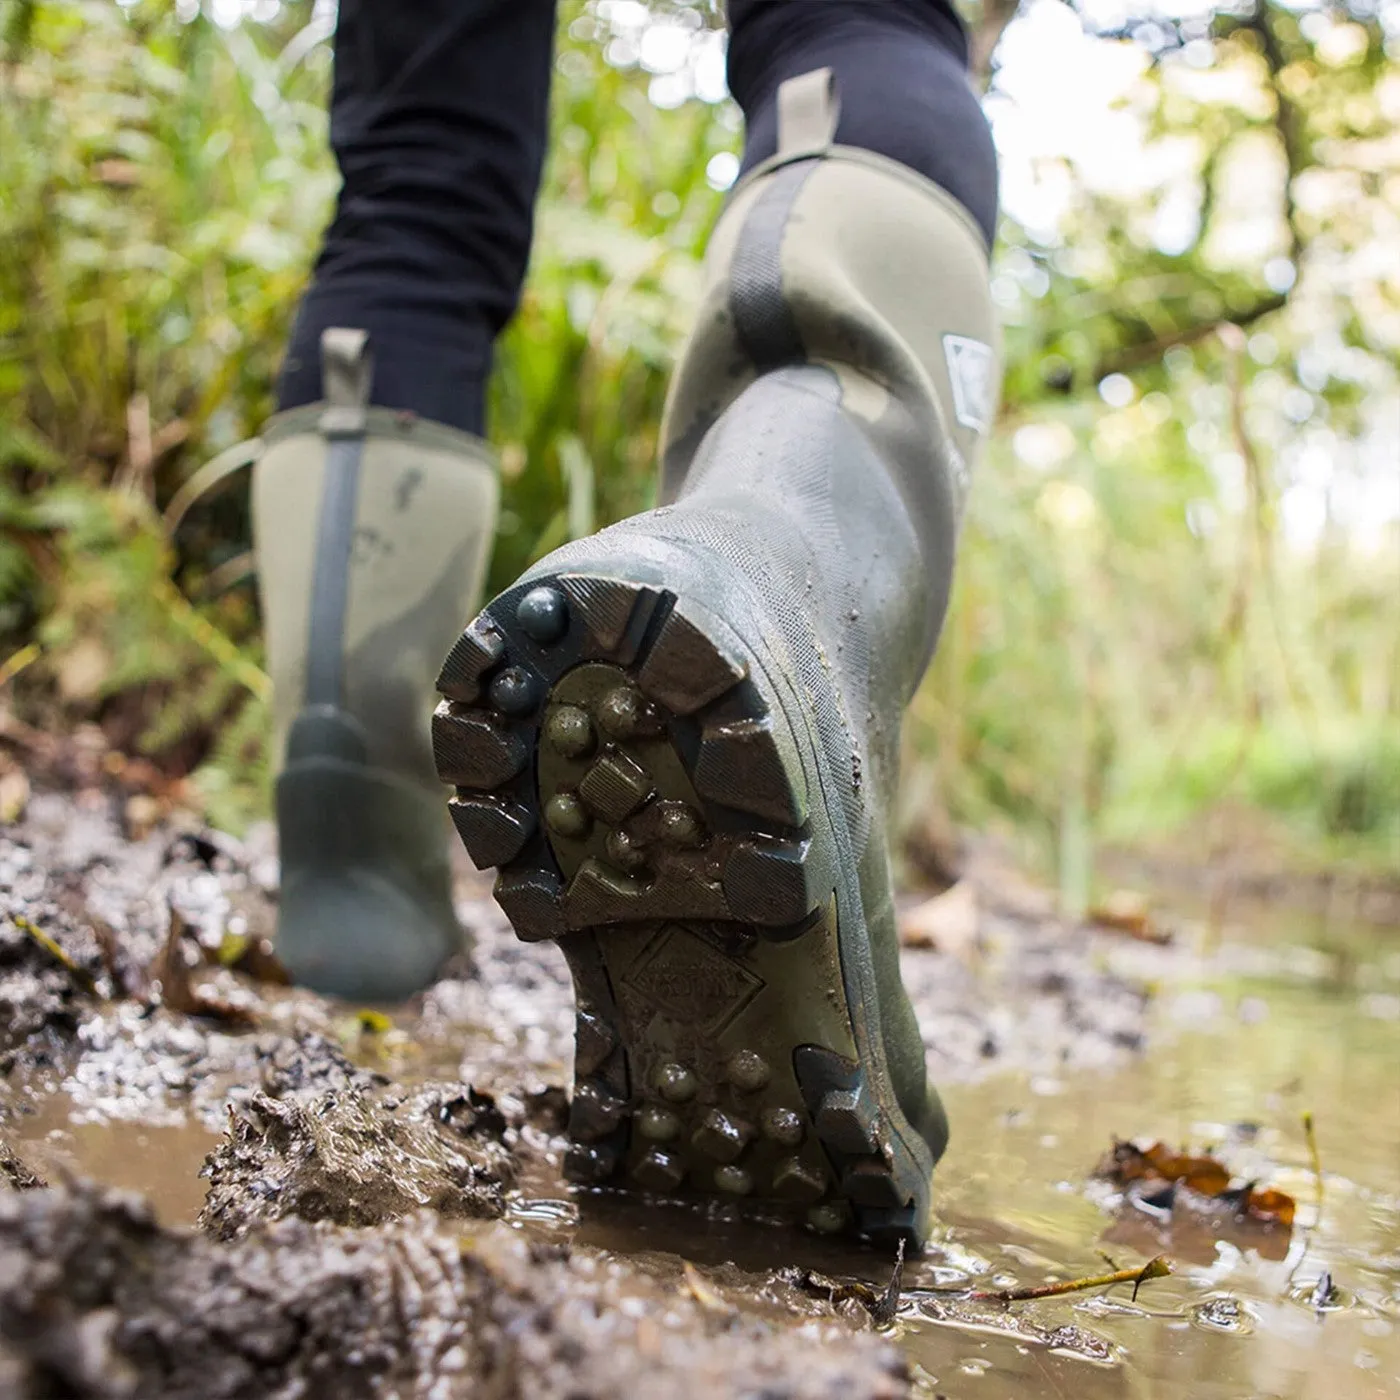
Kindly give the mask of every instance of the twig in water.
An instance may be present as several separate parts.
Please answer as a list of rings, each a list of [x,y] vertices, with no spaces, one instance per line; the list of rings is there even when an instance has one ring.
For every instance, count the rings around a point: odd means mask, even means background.
[[[1311,1112],[1304,1112],[1302,1122],[1305,1138],[1316,1183],[1317,1203],[1316,1217],[1312,1225],[1315,1229],[1320,1220],[1324,1195],[1324,1177],[1316,1135],[1314,1119]]]
[[[1123,1269],[1106,1274],[1026,1288],[999,1290],[975,1290],[967,1296],[974,1301],[993,1301],[1005,1303],[1034,1300],[1123,1283],[1132,1282],[1134,1302],[1141,1284],[1172,1274],[1171,1265],[1164,1255],[1157,1255],[1139,1269]]]
[[[905,1257],[905,1241],[901,1237],[898,1242],[896,1262],[890,1279],[885,1289],[870,1310],[873,1319],[877,1325],[885,1325],[892,1322],[897,1312],[902,1292],[902,1285]]]
[[[1313,1114],[1309,1111],[1302,1115],[1302,1126],[1316,1185],[1316,1205],[1312,1220],[1301,1233],[1302,1247],[1286,1279],[1285,1289],[1291,1289],[1298,1273],[1309,1254],[1314,1236],[1321,1222],[1324,1193],[1324,1176],[1316,1134]],[[1324,1274],[1329,1290],[1331,1286],[1330,1275]]]

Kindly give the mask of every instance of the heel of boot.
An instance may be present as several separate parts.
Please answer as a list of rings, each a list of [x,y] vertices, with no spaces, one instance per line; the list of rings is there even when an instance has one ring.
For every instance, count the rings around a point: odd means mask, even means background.
[[[431,983],[444,961],[464,945],[452,906],[443,801],[436,793],[368,765],[357,725],[332,707],[314,707],[298,717],[288,738],[286,766],[276,786],[282,872],[278,952],[297,983],[352,1000],[391,1001],[407,996]]]

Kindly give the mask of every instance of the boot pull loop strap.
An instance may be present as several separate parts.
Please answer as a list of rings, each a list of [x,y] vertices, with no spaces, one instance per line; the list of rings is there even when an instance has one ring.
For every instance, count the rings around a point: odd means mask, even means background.
[[[364,435],[373,369],[367,330],[341,327],[325,329],[321,338],[323,394],[327,406],[320,418],[319,428],[328,437]]]
[[[783,161],[799,156],[824,154],[834,141],[840,114],[839,95],[831,68],[821,68],[787,80],[780,85],[778,92],[778,129],[777,154]]]
[[[326,440],[324,481],[321,494],[308,623],[304,704],[340,706],[343,702],[345,628],[350,582],[350,567],[358,506],[359,481],[365,438],[372,363],[368,345],[368,333],[362,329],[327,328],[321,338],[323,393],[326,404],[318,425]]]
[[[167,534],[173,537],[192,508],[214,493],[237,472],[254,464],[262,453],[264,445],[261,438],[254,438],[223,450],[185,481],[172,498],[163,513],[163,522]]]

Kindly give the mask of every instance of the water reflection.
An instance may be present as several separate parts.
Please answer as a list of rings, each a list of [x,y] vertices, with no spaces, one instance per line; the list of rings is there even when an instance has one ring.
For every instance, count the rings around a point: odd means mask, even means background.
[[[984,1338],[977,1354],[991,1364],[976,1376],[966,1368],[966,1325],[922,1318],[908,1321],[902,1343],[942,1394],[952,1396],[1192,1396],[1207,1400],[1276,1397],[1280,1400],[1395,1400],[1400,1388],[1400,1031],[1382,1011],[1396,991],[1396,964],[1381,934],[1358,932],[1344,943],[1334,929],[1325,949],[1278,940],[1281,930],[1267,927],[1222,949],[1217,963],[1162,991],[1160,1024],[1147,1057],[1129,1073],[1065,1084],[1053,1099],[1007,1081],[951,1090],[946,1096],[955,1128],[954,1147],[942,1171],[943,1245],[985,1258],[989,1275],[1014,1275],[1024,1283],[1104,1271],[1104,1253],[1126,1268],[1164,1249],[1179,1267],[1176,1275],[1143,1289],[1136,1306],[1126,1304],[1127,1290],[1018,1305],[1017,1316],[1046,1330],[1076,1322],[1106,1342],[1120,1363],[1110,1373],[1011,1337]],[[1216,1145],[1232,1171],[1293,1193],[1300,1205],[1295,1231],[1221,1229],[1221,1222],[1172,1210],[1164,1221],[1136,1212],[1109,1214],[1084,1179],[1115,1136],[1157,1137],[1193,1147]],[[1301,1121],[1304,1111],[1316,1114],[1325,1185],[1321,1211]]]

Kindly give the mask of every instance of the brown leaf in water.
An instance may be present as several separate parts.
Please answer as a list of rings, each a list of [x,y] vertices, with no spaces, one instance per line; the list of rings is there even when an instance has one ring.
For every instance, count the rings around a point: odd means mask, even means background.
[[[1198,1215],[1226,1216],[1238,1223],[1291,1229],[1297,1206],[1292,1196],[1273,1188],[1258,1189],[1252,1181],[1231,1188],[1229,1170],[1215,1157],[1176,1152],[1159,1141],[1144,1148],[1130,1141],[1117,1140],[1108,1156],[1099,1164],[1095,1174],[1124,1187],[1135,1203],[1170,1213],[1181,1203],[1189,1204],[1193,1197],[1179,1197],[1177,1187],[1184,1187],[1209,1204],[1197,1203],[1194,1208]]]
[[[1294,1221],[1296,1206],[1294,1199],[1286,1193],[1272,1188],[1257,1190],[1251,1186],[1246,1189],[1242,1212],[1251,1219],[1268,1224],[1278,1224],[1290,1228]]]
[[[1204,1196],[1218,1196],[1228,1188],[1231,1174],[1218,1160],[1208,1156],[1195,1156],[1175,1152],[1160,1140],[1143,1149],[1130,1141],[1117,1140],[1109,1156],[1099,1164],[1095,1174],[1123,1185],[1136,1181],[1169,1183],[1178,1182]]]

